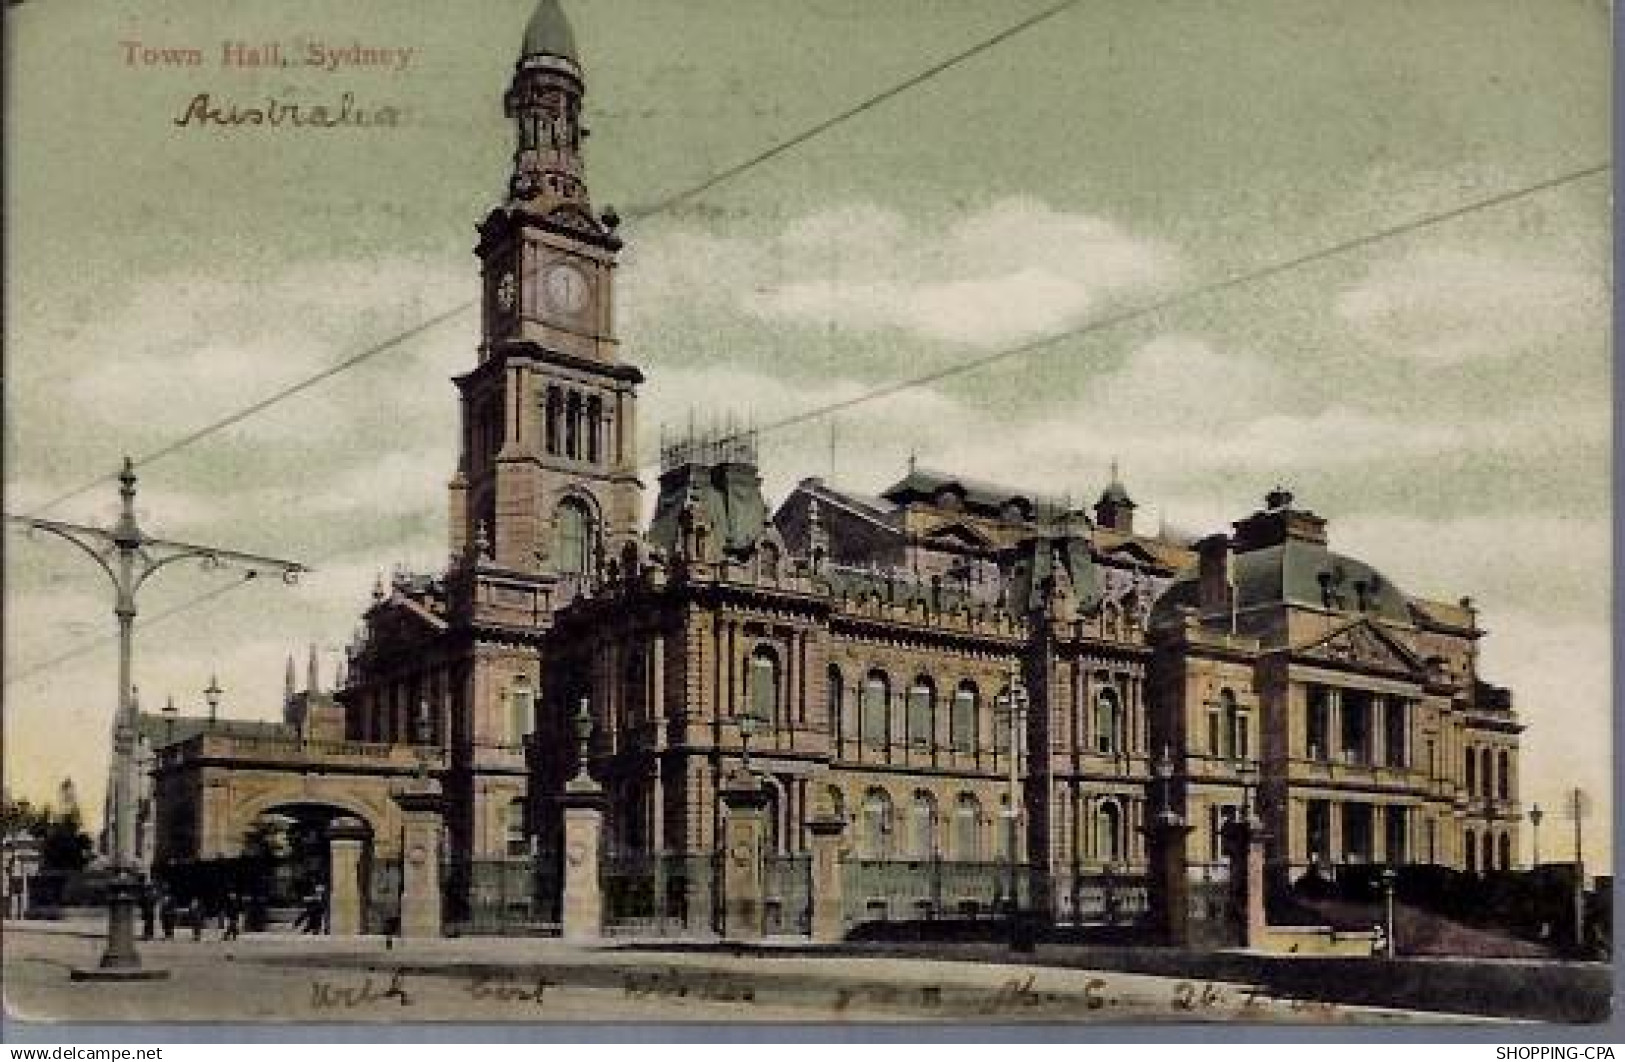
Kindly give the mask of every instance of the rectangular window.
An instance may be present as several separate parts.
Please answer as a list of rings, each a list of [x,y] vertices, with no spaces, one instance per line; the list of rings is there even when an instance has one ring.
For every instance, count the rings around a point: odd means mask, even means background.
[[[1405,768],[1409,766],[1408,731],[1408,704],[1403,698],[1393,697],[1386,702],[1384,741],[1387,765],[1396,768]]]
[[[1324,761],[1330,758],[1329,730],[1330,716],[1329,691],[1325,686],[1310,684],[1306,690],[1307,699],[1306,716],[1306,737],[1307,755],[1309,759]]]
[[[1234,758],[1245,761],[1250,758],[1250,747],[1249,718],[1247,713],[1242,712],[1235,715],[1233,737]]]
[[[1210,756],[1217,758],[1222,757],[1223,753],[1221,734],[1221,718],[1217,710],[1208,712],[1207,721],[1207,746]]]

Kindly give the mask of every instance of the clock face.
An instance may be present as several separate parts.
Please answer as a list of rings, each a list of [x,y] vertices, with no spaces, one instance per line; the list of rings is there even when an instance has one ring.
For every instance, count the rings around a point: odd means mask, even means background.
[[[561,263],[553,266],[546,272],[543,281],[544,294],[549,307],[560,312],[573,315],[582,311],[587,306],[590,295],[590,287],[587,279],[579,269],[573,265]]]

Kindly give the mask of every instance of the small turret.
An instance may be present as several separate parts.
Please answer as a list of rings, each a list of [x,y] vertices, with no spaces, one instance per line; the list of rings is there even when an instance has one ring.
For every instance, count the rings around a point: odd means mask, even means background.
[[[1113,460],[1111,468],[1111,480],[1094,507],[1097,525],[1124,534],[1133,534],[1133,515],[1136,505],[1120,480],[1117,462]]]

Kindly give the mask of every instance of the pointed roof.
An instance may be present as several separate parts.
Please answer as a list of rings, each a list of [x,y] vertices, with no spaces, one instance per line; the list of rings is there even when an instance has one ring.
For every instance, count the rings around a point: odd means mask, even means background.
[[[557,0],[540,0],[525,29],[522,58],[544,55],[566,58],[576,62],[578,58],[573,31]]]

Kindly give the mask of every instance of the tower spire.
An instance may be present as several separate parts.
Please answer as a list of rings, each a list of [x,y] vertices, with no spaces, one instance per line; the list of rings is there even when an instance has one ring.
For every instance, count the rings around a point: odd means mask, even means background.
[[[295,665],[293,654],[289,653],[286,660],[285,677],[285,704],[291,703],[296,694]]]
[[[319,681],[319,664],[316,644],[312,642],[309,646],[309,652],[307,666],[306,691],[308,695],[320,692]]]
[[[506,114],[516,125],[516,147],[510,186],[510,202],[547,214],[564,204],[576,204],[590,221],[591,214],[583,174],[581,144],[586,134],[579,121],[584,87],[573,32],[557,0],[540,0],[527,26],[514,79],[504,101]]]

